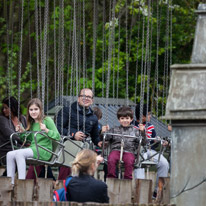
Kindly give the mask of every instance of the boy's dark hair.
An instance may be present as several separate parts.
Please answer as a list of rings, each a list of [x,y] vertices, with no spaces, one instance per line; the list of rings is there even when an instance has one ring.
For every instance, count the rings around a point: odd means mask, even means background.
[[[123,106],[119,108],[117,112],[117,118],[120,119],[120,117],[128,117],[129,116],[132,120],[133,118],[133,110],[128,106]]]
[[[139,102],[136,106],[135,111],[136,120],[140,120],[140,104]],[[143,106],[143,114],[142,112],[143,116],[147,117],[145,116],[147,116],[147,112],[150,112],[150,108],[149,105],[145,104]]]
[[[98,107],[94,107],[92,108],[94,115],[96,115],[98,119],[99,121],[102,117],[102,112],[100,108]]]

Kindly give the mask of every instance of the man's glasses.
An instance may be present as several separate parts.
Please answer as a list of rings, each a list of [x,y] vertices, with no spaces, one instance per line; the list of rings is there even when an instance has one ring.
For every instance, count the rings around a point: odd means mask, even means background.
[[[93,97],[91,96],[83,95],[79,95],[79,97],[86,99],[93,99]]]

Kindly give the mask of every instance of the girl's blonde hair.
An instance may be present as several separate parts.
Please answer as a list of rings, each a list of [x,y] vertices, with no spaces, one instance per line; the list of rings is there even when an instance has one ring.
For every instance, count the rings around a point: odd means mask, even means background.
[[[79,176],[81,174],[89,174],[89,170],[91,166],[93,163],[96,164],[97,159],[97,155],[94,151],[87,149],[83,149],[85,150],[80,151],[77,155],[72,164],[72,175],[75,176]]]
[[[40,109],[40,113],[38,117],[38,121],[41,122],[42,122],[45,116],[44,115],[43,108],[41,100],[37,99],[39,98],[34,98],[32,99],[31,99],[27,105],[27,126],[26,130],[30,130],[31,126],[34,121],[34,119],[30,116],[29,111],[30,106],[35,105]]]

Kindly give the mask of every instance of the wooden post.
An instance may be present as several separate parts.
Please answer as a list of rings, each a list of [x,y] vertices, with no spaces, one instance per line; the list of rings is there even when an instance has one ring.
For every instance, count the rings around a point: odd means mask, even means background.
[[[0,176],[2,176],[5,170],[5,167],[4,166],[0,166]]]
[[[152,180],[142,179],[136,179],[136,188],[135,192],[136,191],[134,195],[134,201],[137,203],[141,204],[145,204],[152,203]]]
[[[31,201],[33,200],[34,184],[34,180],[30,179],[32,180],[19,180],[17,179],[15,183],[14,190],[14,201],[20,201],[22,202],[27,201]]]
[[[121,203],[122,204],[127,203],[131,203],[132,195],[132,180],[127,180],[121,179],[121,180],[114,178],[107,178],[107,180],[106,182],[108,186],[108,195],[110,199],[110,203],[113,204],[117,204]]]
[[[159,177],[158,185],[158,189],[157,194],[156,203],[158,203],[169,204],[170,202],[170,178],[168,177]]]
[[[11,178],[7,177],[0,177],[0,201],[2,201],[2,205],[8,205],[7,203],[12,200],[11,199],[13,189],[11,183]]]
[[[53,180],[51,179],[38,178],[37,180],[36,187],[36,195],[35,199],[36,201],[47,202],[52,201],[53,195]]]

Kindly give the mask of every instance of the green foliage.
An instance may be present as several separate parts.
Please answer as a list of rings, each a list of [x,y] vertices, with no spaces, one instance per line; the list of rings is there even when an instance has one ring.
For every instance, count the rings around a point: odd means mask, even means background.
[[[162,98],[165,85],[163,79],[165,64],[165,57],[166,53],[172,51],[172,58],[168,57],[168,64],[173,63],[189,63],[192,49],[196,20],[196,15],[194,11],[200,1],[196,0],[192,3],[188,1],[173,0],[173,4],[169,11],[173,19],[169,18],[169,25],[172,21],[172,38],[172,45],[169,38],[168,48],[165,47],[167,39],[166,33],[167,19],[167,1],[152,1],[152,9],[147,5],[146,1],[141,0],[137,1],[127,1],[127,5],[128,17],[126,18],[126,0],[117,0],[115,10],[115,19],[109,19],[111,13],[109,14],[110,1],[106,0],[105,10],[103,10],[103,2],[99,0],[97,15],[96,19],[97,23],[96,30],[96,48],[94,48],[93,29],[93,5],[92,1],[85,1],[85,31],[86,45],[83,44],[83,1],[76,1],[76,43],[73,37],[74,20],[73,16],[74,12],[74,1],[64,1],[64,63],[63,68],[59,68],[61,50],[59,36],[59,28],[60,8],[58,0],[54,9],[54,1],[49,1],[48,50],[48,54],[47,68],[49,68],[49,75],[46,79],[49,83],[49,101],[55,97],[55,89],[64,81],[64,93],[70,90],[70,83],[73,82],[75,88],[77,80],[82,88],[84,81],[88,87],[92,87],[93,50],[96,49],[95,62],[95,95],[101,97],[103,88],[105,96],[108,79],[110,81],[109,94],[110,97],[117,96],[118,91],[118,98],[125,98],[126,86],[127,82],[126,77],[127,63],[129,66],[129,74],[128,78],[129,86],[129,98],[134,101],[140,101],[141,81],[143,78],[143,70],[145,67],[146,41],[147,23],[149,12],[151,12],[149,21],[152,26],[152,35],[150,32],[150,53],[151,53],[150,66],[151,70],[149,98],[153,102],[155,98],[155,104],[166,104],[166,98]],[[0,62],[0,94],[2,97],[8,95],[8,88],[13,95],[18,93],[19,51],[20,46],[19,41],[20,36],[19,25],[19,18],[21,5],[16,1],[3,1],[7,3],[7,11],[11,11],[12,6],[10,2],[13,2],[13,13],[6,18],[5,4],[0,5],[2,12],[0,16],[0,39],[1,43]],[[44,32],[43,30],[45,1],[39,1],[39,13],[41,10],[41,18],[38,23],[42,25],[42,34],[39,26],[39,65],[37,65],[36,34],[35,26],[36,22],[35,17],[35,0],[24,1],[24,20],[22,61],[21,88],[20,92],[24,103],[30,98],[30,86],[34,96],[37,96],[37,67],[41,71],[41,52]],[[109,60],[109,40],[111,33],[112,26],[115,27],[113,44],[111,54],[111,66]],[[85,67],[86,78],[83,80],[83,45],[86,50],[85,55],[86,58]],[[80,77],[76,80],[76,71],[71,71],[72,65],[76,64],[77,61]],[[146,72],[145,81],[145,98],[147,95],[147,81],[148,75]],[[159,25],[159,43],[157,51],[157,29]],[[156,69],[158,69],[158,87],[156,84]],[[64,79],[60,79],[61,69],[64,73]],[[30,79],[30,69],[32,66],[32,83]],[[29,34],[28,16],[31,25]],[[75,43],[78,51],[78,55],[75,54]],[[105,21],[103,24],[103,12],[105,12]],[[54,39],[54,27],[56,30],[56,39]],[[160,10],[157,15],[157,2]],[[108,78],[108,69],[110,68],[110,75]],[[31,43],[31,51],[29,47],[29,40]],[[143,28],[144,26],[144,42],[143,39]],[[106,34],[103,35],[103,27]],[[67,72],[70,76],[67,80]],[[156,68],[157,60],[158,55],[158,64]],[[135,84],[136,86],[136,97],[135,94]],[[126,29],[126,19],[128,20]],[[120,24],[120,34],[119,31],[119,22]],[[158,88],[158,98],[157,95],[157,86]],[[56,54],[56,62],[54,58]],[[65,87],[69,84],[69,88]],[[72,91],[77,91],[73,88]]]

